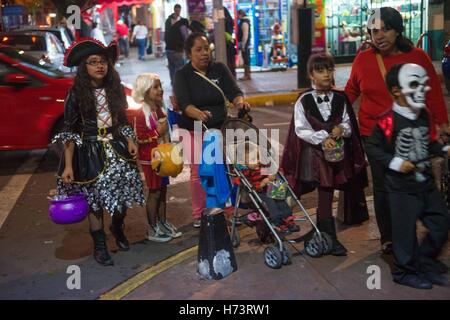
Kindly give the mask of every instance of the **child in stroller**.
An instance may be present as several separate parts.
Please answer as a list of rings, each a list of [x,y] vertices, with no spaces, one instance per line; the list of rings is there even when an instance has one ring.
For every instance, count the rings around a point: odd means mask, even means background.
[[[266,175],[262,174],[262,166],[258,159],[256,148],[252,151],[256,153],[253,157],[251,156],[252,150],[249,144],[245,151],[245,159],[244,164],[236,164],[235,168],[241,172],[256,191],[264,204],[263,206],[269,217],[277,232],[283,235],[287,235],[291,233],[300,231],[299,226],[294,221],[294,217],[291,209],[286,201],[286,196],[287,192],[285,184],[274,174]],[[255,211],[244,217],[244,222],[251,227],[257,225],[258,217]],[[237,177],[234,181],[238,186],[240,182]],[[259,236],[263,232],[258,232]],[[264,239],[260,239],[264,242]]]

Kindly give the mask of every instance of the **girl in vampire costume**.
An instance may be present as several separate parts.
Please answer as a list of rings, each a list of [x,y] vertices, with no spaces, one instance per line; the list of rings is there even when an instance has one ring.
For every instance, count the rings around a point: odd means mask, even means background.
[[[351,106],[343,92],[332,89],[334,68],[333,58],[327,54],[312,55],[308,63],[308,71],[314,87],[301,93],[296,103],[286,143],[282,158],[281,167],[298,197],[318,188],[319,194],[317,216],[318,229],[330,235],[333,241],[332,255],[346,255],[346,249],[337,239],[336,234],[335,221],[332,215],[332,205],[334,190],[345,190],[360,193],[351,195],[360,201],[359,210],[352,213],[360,216],[351,220],[368,220],[367,211],[363,189],[367,185],[366,162],[355,116]],[[330,162],[325,159],[323,148],[328,145],[335,146],[338,139],[344,139],[344,156],[342,160],[337,162]]]
[[[61,159],[58,172],[57,187],[58,194],[62,195],[83,192],[89,204],[90,212],[88,216],[90,229],[94,244],[94,259],[102,265],[114,265],[107,249],[103,221],[103,209],[113,216],[110,228],[119,249],[125,251],[129,249],[129,243],[124,233],[124,220],[127,209],[132,207],[132,203],[137,202],[140,206],[145,203],[142,183],[136,162],[138,148],[135,142],[135,136],[132,128],[128,123],[125,111],[127,107],[126,97],[117,72],[113,67],[118,56],[117,46],[114,41],[107,47],[93,38],[85,38],[76,42],[67,50],[64,63],[68,67],[78,67],[74,83],[65,100],[64,125],[63,132],[54,137],[53,142],[59,141],[64,144],[64,153]]]

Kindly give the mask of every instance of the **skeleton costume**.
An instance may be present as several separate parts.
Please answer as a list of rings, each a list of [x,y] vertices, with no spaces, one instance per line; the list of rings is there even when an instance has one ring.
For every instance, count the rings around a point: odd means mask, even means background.
[[[390,208],[392,217],[392,238],[396,269],[393,273],[394,281],[404,284],[410,275],[417,275],[422,272],[436,272],[436,266],[435,259],[447,240],[450,223],[450,218],[444,202],[435,184],[432,174],[430,159],[430,155],[443,156],[449,149],[438,142],[436,129],[428,110],[425,106],[426,78],[426,71],[421,66],[410,64],[404,64],[400,69],[398,77],[401,90],[405,96],[409,106],[403,107],[394,102],[391,110],[384,114],[379,120],[371,136],[367,139],[366,150],[368,156],[381,163],[385,171],[385,182],[389,195]],[[416,222],[419,218],[429,231],[419,248],[416,237]],[[400,169],[404,160],[412,162],[416,168],[408,173],[402,173]]]

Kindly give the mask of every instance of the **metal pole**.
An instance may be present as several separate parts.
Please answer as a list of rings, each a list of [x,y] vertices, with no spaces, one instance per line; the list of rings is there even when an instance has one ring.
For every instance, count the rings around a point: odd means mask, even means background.
[[[214,37],[215,55],[216,61],[221,62],[227,65],[227,58],[225,36],[225,28],[224,15],[223,4],[222,0],[214,0],[213,5],[213,11],[214,33]]]
[[[310,81],[309,76],[307,70],[307,62],[311,54],[312,46],[312,40],[313,32],[312,25],[313,17],[311,8],[304,7],[304,8],[297,8],[298,22],[298,53],[297,84],[298,88],[306,88],[310,86]]]

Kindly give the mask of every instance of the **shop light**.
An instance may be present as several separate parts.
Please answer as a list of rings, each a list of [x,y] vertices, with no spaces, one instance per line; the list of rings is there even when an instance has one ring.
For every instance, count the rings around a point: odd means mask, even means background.
[[[48,16],[52,18],[56,18],[56,13],[49,13]]]

